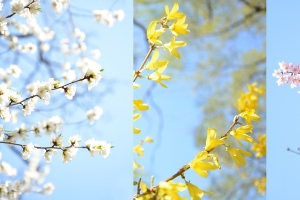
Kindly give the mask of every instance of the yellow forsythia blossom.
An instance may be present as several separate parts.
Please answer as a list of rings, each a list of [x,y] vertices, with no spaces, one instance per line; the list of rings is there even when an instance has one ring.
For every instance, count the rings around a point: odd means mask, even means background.
[[[252,147],[252,150],[257,152],[256,155],[257,158],[260,158],[264,156],[265,154],[266,156],[266,134],[260,135],[262,134],[258,134],[258,142],[255,142]]]
[[[162,43],[159,39],[158,41],[159,36],[165,32],[165,29],[163,28],[156,30],[156,25],[159,23],[156,21],[152,21],[148,27],[147,32],[147,37],[150,43],[155,44],[162,44]]]
[[[252,110],[248,110],[243,112],[239,114],[239,116],[245,119],[247,124],[250,125],[251,125],[251,121],[259,121],[261,118],[256,114],[254,109],[250,109]]]
[[[190,195],[192,200],[201,200],[201,198],[202,198],[204,194],[212,194],[212,192],[207,192],[202,190],[195,185],[191,184],[190,182],[186,182],[187,188],[188,186],[188,191]]]
[[[138,153],[136,154],[140,157],[144,156],[144,149],[141,144],[139,144],[133,148],[133,151],[136,153]]]
[[[199,175],[206,178],[208,175],[207,169],[208,170],[214,170],[219,168],[219,166],[214,163],[206,161],[202,161],[208,158],[208,154],[207,151],[203,151],[199,153],[198,153],[196,157],[191,161],[189,165],[191,169],[193,169]]]
[[[245,157],[244,159],[243,155],[246,156],[251,156],[253,155],[249,152],[244,150],[242,150],[235,148],[227,147],[226,150],[227,150],[234,161],[237,167],[240,168],[240,164],[241,165],[245,166],[246,164]]]
[[[246,125],[244,126],[238,127],[238,128],[231,131],[230,134],[231,135],[237,139],[237,140],[241,147],[242,146],[242,142],[241,144],[240,140],[243,140],[247,142],[253,143],[254,141],[254,139],[250,136],[246,134],[250,132],[252,132],[252,125]]]
[[[157,70],[147,77],[150,80],[152,80],[160,84],[162,87],[167,88],[167,86],[163,83],[160,81],[165,80],[171,80],[171,77],[162,74],[163,72],[166,68],[166,66],[164,67],[162,67]]]
[[[172,33],[176,36],[178,36],[178,34],[185,35],[183,34],[187,34],[191,31],[185,29],[188,27],[188,24],[184,24],[186,17],[182,17],[182,18],[173,23],[169,28]]]
[[[186,42],[182,41],[175,41],[175,37],[172,37],[172,38],[171,42],[163,45],[165,49],[169,50],[170,54],[175,56],[176,58],[180,59],[180,55],[176,48],[181,47],[186,45]]]
[[[266,176],[263,177],[255,180],[254,184],[257,188],[259,193],[263,195],[265,194],[266,190]]]
[[[164,182],[160,182],[158,186],[158,199],[164,199],[181,200],[187,200],[187,198],[183,198],[177,193],[182,191],[186,190],[187,186],[185,184],[181,183],[173,183],[172,181],[166,182],[162,181]]]
[[[157,61],[157,60],[159,56],[159,51],[157,50],[155,50],[152,56],[150,61],[149,62],[146,66],[145,69],[148,70],[155,70],[162,67],[166,67],[167,66],[169,61],[167,60],[161,60]]]
[[[143,169],[144,167],[140,165],[134,160],[133,161],[133,170],[138,169]]]
[[[222,140],[218,139],[216,139],[216,129],[208,128],[207,133],[206,144],[205,149],[206,151],[210,151],[216,147],[217,146],[221,144],[225,144],[226,143]]]
[[[184,13],[178,12],[179,8],[179,6],[177,2],[173,5],[173,7],[171,11],[170,12],[168,5],[165,6],[165,11],[167,15],[167,19],[170,20],[175,19],[179,19],[183,17],[185,17]]]
[[[265,89],[261,86],[260,87],[256,87],[257,83],[255,82],[251,84],[247,84],[248,88],[249,91],[246,93],[242,92],[240,96],[237,100],[236,108],[241,112],[248,110],[255,109],[258,107],[259,97],[265,93]]]
[[[144,101],[140,99],[138,100],[133,100],[133,106],[139,111],[145,111],[149,109],[149,107],[146,103],[142,102]]]

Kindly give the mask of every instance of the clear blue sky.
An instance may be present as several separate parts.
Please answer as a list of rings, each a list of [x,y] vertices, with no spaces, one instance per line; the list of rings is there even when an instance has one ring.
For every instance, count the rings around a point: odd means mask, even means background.
[[[269,1],[267,12],[267,199],[290,199],[292,200],[300,198],[299,189],[299,183],[300,175],[299,171],[300,163],[300,156],[286,151],[287,147],[296,150],[300,145],[300,129],[299,124],[300,100],[300,96],[297,92],[298,88],[291,89],[289,84],[278,87],[276,81],[277,79],[271,76],[274,70],[279,68],[277,63],[282,61],[296,63],[300,63],[299,50],[300,42],[299,37],[300,27],[299,23],[300,15],[299,11],[300,1],[293,0],[291,1]]]

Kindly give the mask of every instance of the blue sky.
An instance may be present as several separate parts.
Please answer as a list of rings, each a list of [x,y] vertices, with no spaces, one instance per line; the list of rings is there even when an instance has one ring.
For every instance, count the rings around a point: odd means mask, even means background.
[[[300,101],[300,96],[297,92],[298,88],[291,89],[289,84],[278,87],[276,82],[276,78],[272,77],[272,74],[275,69],[279,69],[278,62],[284,61],[288,63],[300,63],[299,56],[299,48],[300,42],[299,37],[300,27],[299,22],[300,14],[298,10],[300,5],[300,1],[292,0],[294,1],[272,1],[272,3],[269,1],[267,13],[267,134],[267,199],[299,199],[299,183],[300,175],[299,171],[300,161],[300,156],[285,150],[288,147],[295,150],[300,146],[300,136],[299,117],[300,107],[298,106]]]

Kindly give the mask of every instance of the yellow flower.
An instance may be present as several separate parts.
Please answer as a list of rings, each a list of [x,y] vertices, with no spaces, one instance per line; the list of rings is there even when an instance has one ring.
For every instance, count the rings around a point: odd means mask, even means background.
[[[254,140],[251,136],[247,135],[248,132],[252,132],[252,125],[245,125],[231,131],[230,134],[231,135],[237,139],[237,140],[241,147],[242,146],[242,142],[241,144],[240,140],[243,140],[247,142],[253,143],[254,141]]]
[[[135,114],[133,116],[133,121],[135,121],[141,117],[141,114],[139,113]],[[133,133],[135,134],[139,134],[141,131],[139,128],[133,127]]]
[[[181,183],[173,183],[172,181],[168,181],[168,182],[163,181],[159,183],[158,188],[158,197],[161,197],[161,199],[165,199],[180,200],[187,200],[186,198],[182,198],[178,193],[178,192],[182,192],[182,191],[186,190],[187,186],[185,184]]]
[[[148,136],[142,141],[150,143],[154,141],[153,140],[151,137]]]
[[[133,133],[135,134],[139,134],[141,131],[141,129],[134,127],[133,128]]]
[[[241,165],[245,166],[246,164],[246,162],[243,156],[243,155],[247,156],[251,156],[253,155],[249,152],[244,150],[242,150],[235,148],[227,147],[226,150],[227,150],[234,161],[237,167],[240,168],[240,164]]]
[[[224,141],[219,139],[215,139],[216,137],[216,129],[214,129],[208,128],[207,133],[206,144],[205,149],[206,151],[210,151],[216,147],[217,146],[221,144],[225,144],[225,142]]]
[[[144,167],[140,165],[134,160],[133,161],[133,170],[138,169],[143,169]]]
[[[136,154],[140,157],[144,156],[144,149],[141,144],[139,144],[133,148],[133,151],[136,153],[138,153]]]
[[[165,80],[171,80],[171,77],[170,77],[166,75],[162,75],[163,71],[166,69],[166,65],[165,67],[162,67],[157,70],[147,77],[150,80],[152,80],[160,84],[162,87],[167,88],[167,86],[163,83],[160,81]]]
[[[261,119],[257,114],[256,114],[254,109],[250,109],[252,110],[247,110],[239,114],[239,116],[245,119],[247,124],[251,125],[251,121],[257,121]]]
[[[178,12],[179,8],[179,6],[177,2],[173,5],[173,7],[171,11],[169,11],[169,8],[167,4],[165,7],[165,11],[167,15],[167,19],[170,20],[175,19],[179,19],[185,16],[184,13]]]
[[[261,85],[259,88],[255,86],[258,84],[255,82],[251,84],[247,84],[247,85],[249,92],[245,93],[242,92],[240,96],[237,100],[237,103],[236,108],[241,112],[248,110],[255,109],[257,108],[259,101],[259,97],[265,93],[265,89]]]
[[[141,88],[140,87],[140,85],[134,82],[133,85],[133,89]]]
[[[158,41],[159,36],[165,32],[165,29],[163,28],[157,30],[155,29],[157,24],[159,23],[156,21],[152,21],[149,26],[147,30],[147,37],[149,41],[149,43],[156,44],[162,44],[162,43],[159,39]]]
[[[199,153],[198,154],[192,161],[191,161],[189,165],[191,169],[193,169],[198,174],[203,177],[207,177],[208,175],[207,169],[208,170],[213,170],[218,169],[218,166],[215,164],[211,162],[203,161],[201,160],[204,160],[208,158],[208,154],[207,151],[203,151]]]
[[[165,49],[169,50],[170,54],[175,56],[176,58],[180,59],[180,55],[176,48],[181,47],[186,45],[186,42],[182,41],[175,41],[175,36],[173,36],[171,42],[163,45]]]
[[[184,24],[186,18],[185,16],[183,17],[172,24],[169,28],[172,33],[176,36],[178,36],[178,34],[184,35],[189,33],[191,31],[185,29],[188,27],[188,24]]]
[[[259,133],[258,136],[258,142],[255,142],[252,147],[252,150],[257,152],[256,155],[257,158],[260,158],[264,156],[265,154],[266,156],[266,134],[260,135]]]
[[[187,188],[188,186],[188,191],[191,197],[191,200],[201,200],[201,198],[202,198],[204,194],[212,194],[212,192],[207,192],[200,189],[195,185],[191,184],[190,182],[186,182]]]
[[[254,184],[257,188],[259,193],[261,193],[263,195],[265,194],[266,188],[266,176],[263,177],[255,180]]]
[[[156,49],[152,56],[150,62],[146,65],[145,69],[148,70],[154,70],[158,68],[165,67],[167,66],[169,61],[167,60],[163,60],[155,61],[158,59],[159,55],[159,51],[157,50]]]
[[[140,100],[133,100],[133,106],[139,111],[145,111],[149,109],[149,106],[143,102],[143,101],[139,99]]]

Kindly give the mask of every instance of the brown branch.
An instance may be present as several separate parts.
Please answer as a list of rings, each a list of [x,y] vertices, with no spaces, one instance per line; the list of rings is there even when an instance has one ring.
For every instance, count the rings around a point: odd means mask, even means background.
[[[136,80],[140,75],[141,71],[143,68],[146,62],[150,56],[152,51],[155,49],[155,45],[154,44],[150,44],[149,50],[144,60],[137,71],[135,71],[135,76],[134,74],[133,82],[137,81]]]
[[[37,97],[41,98],[41,97],[37,95],[33,95],[24,99],[19,102],[15,103],[11,103],[6,107],[9,107],[14,106],[19,104],[22,105],[22,103],[32,98]],[[66,88],[66,86],[77,82],[82,81],[88,78],[85,77],[80,79],[79,79],[71,82],[62,86],[55,88],[51,89],[52,91],[62,88],[63,90],[65,86]]]
[[[300,153],[289,148],[286,149],[286,150],[296,154],[299,155],[300,155]]]
[[[35,146],[35,145],[33,146],[37,149],[46,149],[44,150],[51,149],[56,149],[65,150],[67,148],[72,148],[70,147],[77,148],[84,148],[88,149],[88,147],[84,146],[75,146],[71,145],[63,148],[56,146],[52,145],[54,146],[47,147]],[[16,143],[10,142],[0,141],[0,143],[6,144],[8,145],[12,145],[19,146],[23,148],[27,145]]]

